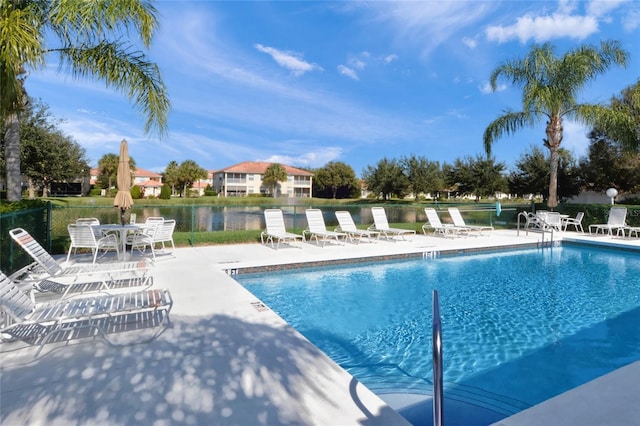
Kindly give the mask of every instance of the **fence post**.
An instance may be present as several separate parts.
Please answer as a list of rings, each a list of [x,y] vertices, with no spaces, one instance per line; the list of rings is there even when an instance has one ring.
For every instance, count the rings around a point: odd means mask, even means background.
[[[191,205],[191,235],[190,244],[192,247],[195,246],[195,234],[194,230],[195,218],[195,205]]]
[[[46,210],[46,243],[47,249],[50,253],[52,249],[52,235],[51,237],[52,231],[52,205],[51,201],[47,201]]]

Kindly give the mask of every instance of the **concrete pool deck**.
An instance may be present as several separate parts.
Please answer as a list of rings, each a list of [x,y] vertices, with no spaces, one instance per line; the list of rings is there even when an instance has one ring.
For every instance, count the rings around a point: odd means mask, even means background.
[[[364,387],[242,287],[230,275],[247,268],[267,269],[296,264],[312,264],[427,255],[434,253],[474,251],[492,247],[505,249],[539,244],[541,234],[498,230],[487,236],[450,239],[419,235],[408,241],[317,246],[305,242],[302,249],[284,245],[277,250],[258,244],[177,248],[172,256],[159,255],[153,269],[154,287],[170,289],[174,300],[170,326],[110,334],[111,346],[102,337],[77,339],[47,344],[36,358],[37,347],[27,347],[20,343],[3,343],[0,347],[0,424],[18,424],[155,424],[275,425],[284,424],[327,425],[407,425],[407,421],[382,399]],[[638,419],[637,409],[620,410],[616,405],[591,404],[586,406],[575,402],[584,399],[581,392],[598,397],[602,389],[588,384],[557,397],[562,402],[544,406],[551,400],[517,414],[548,420],[550,412],[567,420],[564,424],[587,424],[582,420],[601,418],[588,415],[588,409],[601,414],[606,409],[611,424],[629,424]],[[621,384],[607,387],[607,397],[639,406],[640,367],[622,376],[636,380],[622,380],[618,377],[597,379]],[[556,234],[554,238],[640,249],[640,239],[631,240],[583,235],[570,232]],[[504,419],[498,424],[511,425],[522,424],[517,420]],[[152,336],[149,343],[136,343]]]

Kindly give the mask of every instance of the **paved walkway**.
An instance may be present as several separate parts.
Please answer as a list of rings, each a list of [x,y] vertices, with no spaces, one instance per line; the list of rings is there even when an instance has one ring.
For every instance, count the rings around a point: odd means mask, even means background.
[[[154,287],[170,289],[174,299],[170,328],[157,327],[111,334],[112,346],[100,338],[75,339],[46,345],[39,356],[34,358],[37,348],[11,343],[0,346],[0,424],[132,424],[273,425],[288,424],[323,425],[407,425],[407,421],[382,400],[343,370],[273,312],[260,306],[257,299],[231,278],[238,269],[286,267],[291,264],[318,264],[370,258],[391,258],[401,256],[421,256],[426,253],[451,251],[462,252],[491,247],[511,248],[540,243],[541,234],[517,235],[515,231],[493,231],[490,236],[449,239],[418,235],[410,241],[364,243],[319,247],[305,242],[302,248],[282,246],[277,250],[257,244],[197,247],[176,249],[173,256],[159,256],[153,271]],[[572,239],[640,247],[640,241],[582,237],[568,232]],[[137,343],[146,338],[154,338],[150,343]]]

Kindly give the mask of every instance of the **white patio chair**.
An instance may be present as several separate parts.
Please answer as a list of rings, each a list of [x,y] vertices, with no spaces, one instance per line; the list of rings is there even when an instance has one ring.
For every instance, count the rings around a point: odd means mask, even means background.
[[[595,232],[596,236],[600,231],[604,236],[605,230],[609,236],[613,236],[613,231],[616,230],[620,234],[621,230],[624,235],[624,230],[627,226],[626,223],[626,219],[627,211],[626,207],[611,207],[609,214],[608,220],[606,224],[595,224],[589,225],[589,233],[590,235]]]
[[[582,221],[584,217],[584,212],[580,211],[582,212],[578,212],[575,218],[567,217],[569,218],[563,218],[562,222],[563,228],[565,232],[569,226],[574,226],[576,233],[579,229],[584,234],[584,230],[582,225]]]
[[[93,256],[93,263],[95,263],[97,258],[98,253],[101,249],[105,251],[114,250],[119,254],[120,253],[118,240],[116,236],[112,234],[110,234],[97,238],[91,225],[84,225],[68,224],[68,231],[71,241],[67,257],[67,262],[69,261],[72,250],[75,254],[79,248],[87,248],[92,250]]]
[[[356,237],[358,243],[364,238],[368,238],[372,243],[374,236],[377,240],[380,236],[380,232],[376,231],[359,229],[357,228],[349,211],[336,211],[335,214],[339,224],[338,228],[336,228],[336,231],[347,233],[351,242]]]
[[[328,240],[334,240],[339,244],[345,241],[348,236],[348,233],[327,230],[321,210],[317,209],[307,209],[305,212],[308,228],[303,231],[303,235],[309,237],[309,241],[315,239],[318,246],[321,240],[322,243],[323,248]]]
[[[173,234],[176,224],[175,220],[163,220],[163,222],[152,226],[143,230],[142,232],[133,234],[130,238],[131,250],[137,249],[143,252],[145,251],[147,246],[149,246],[151,250],[153,259],[155,260],[155,246],[160,243],[162,250],[166,249],[165,243],[171,243],[172,251],[176,249],[173,240]]]
[[[274,239],[276,242],[275,249],[278,249],[281,242],[296,242],[297,240],[304,241],[304,235],[287,232],[285,226],[282,209],[265,209],[264,214],[266,226],[266,230],[262,231],[260,236],[262,244],[266,244],[271,243],[272,249],[274,245]],[[302,244],[298,247],[302,249]]]
[[[19,278],[21,282],[31,281],[34,287],[38,291],[61,293],[63,298],[70,293],[116,288],[120,287],[126,282],[134,286],[144,286],[150,284],[149,263],[140,261],[130,262],[120,262],[96,264],[85,264],[61,265],[23,228],[16,228],[9,231],[10,236],[22,249],[34,259],[35,263],[24,269],[24,273],[29,279]]]
[[[452,219],[454,227],[455,226],[462,229],[466,229],[469,231],[478,231],[479,235],[483,235],[483,231],[494,230],[493,226],[477,225],[467,225],[464,220],[458,208],[451,207],[447,209]]]
[[[374,220],[374,224],[369,227],[368,230],[380,232],[387,240],[391,239],[395,236],[400,236],[404,241],[407,234],[411,236],[415,235],[415,231],[406,229],[396,228],[391,228],[388,223],[386,213],[383,207],[372,207],[371,210]]]
[[[450,224],[442,224],[436,211],[434,208],[424,208],[427,219],[427,223],[422,226],[423,232],[426,236],[429,230],[433,230],[433,236],[440,235],[444,237],[457,237],[463,235],[468,236],[471,231],[467,228],[463,228]]]
[[[28,295],[21,291],[13,281],[0,271],[0,310],[2,314],[0,324],[0,340],[7,341],[20,340],[41,345],[46,344],[55,333],[65,333],[64,340],[77,336],[76,330],[83,328],[96,328],[108,342],[104,322],[113,319],[123,319],[130,322],[143,320],[142,313],[162,314],[160,324],[166,320],[174,302],[168,290],[155,289],[109,295],[97,294],[93,296],[54,301],[37,305]],[[120,320],[118,329],[122,329],[123,322]]]

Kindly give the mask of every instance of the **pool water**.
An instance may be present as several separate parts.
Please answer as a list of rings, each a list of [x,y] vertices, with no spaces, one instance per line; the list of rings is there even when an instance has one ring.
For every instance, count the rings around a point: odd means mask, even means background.
[[[519,411],[623,366],[640,358],[640,255],[636,253],[565,245],[560,247],[332,267],[235,276],[238,281],[345,369],[375,392],[430,392],[432,388],[431,320],[432,290],[439,291],[442,321],[445,396],[462,401],[469,401],[507,415]]]

